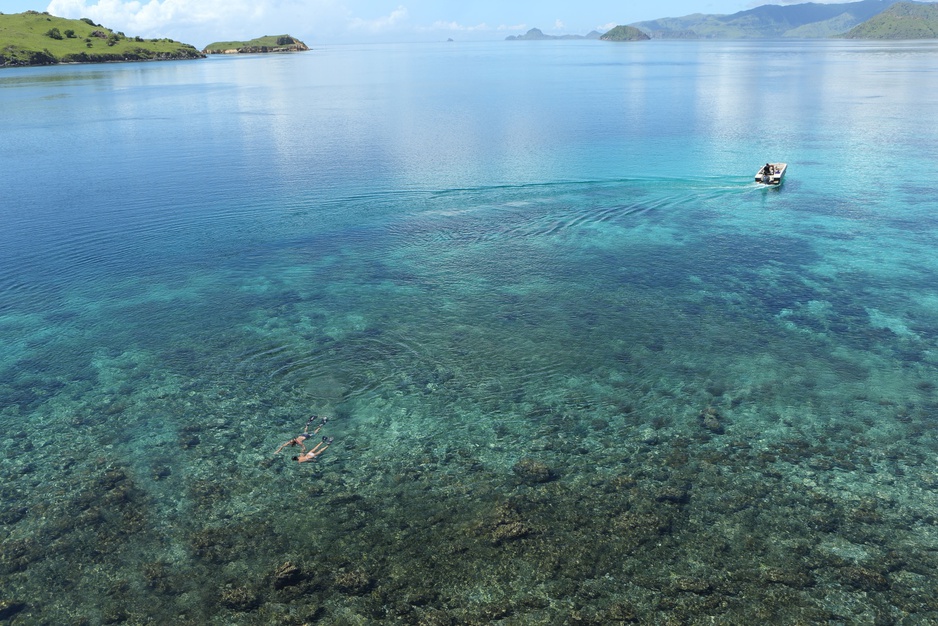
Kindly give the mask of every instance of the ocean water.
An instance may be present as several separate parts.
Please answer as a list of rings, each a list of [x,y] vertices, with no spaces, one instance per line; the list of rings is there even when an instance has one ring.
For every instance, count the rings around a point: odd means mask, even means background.
[[[300,55],[3,70],[0,79],[0,619],[11,624],[921,624],[938,622],[938,205],[934,167],[938,159],[938,44],[918,42],[650,42],[641,44],[559,41],[321,47]],[[300,432],[312,414],[330,417],[319,434],[335,439],[314,463],[295,463],[296,447],[274,451]],[[752,176],[766,160],[790,163],[783,186],[766,190]]]

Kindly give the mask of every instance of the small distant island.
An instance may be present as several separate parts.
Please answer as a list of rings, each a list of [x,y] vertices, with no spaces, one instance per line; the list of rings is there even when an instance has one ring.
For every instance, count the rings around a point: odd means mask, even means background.
[[[600,37],[601,40],[606,41],[620,42],[627,41],[637,41],[648,40],[651,38],[639,29],[631,26],[619,25],[607,32]]]
[[[128,61],[194,59],[205,57],[194,46],[169,39],[144,39],[140,37],[129,37],[120,32],[115,32],[87,18],[72,20],[33,11],[17,14],[0,14],[0,67],[51,65],[63,63],[94,63]]]
[[[532,28],[523,35],[505,37],[507,41],[529,41],[552,40],[574,40],[579,39],[611,41],[633,41],[650,40],[649,36],[637,28],[630,26],[625,26],[619,25],[604,34],[594,30],[586,35],[546,35],[540,29]]]
[[[580,40],[585,39],[598,40],[602,34],[596,31],[592,31],[586,35],[547,35],[537,28],[532,28],[523,35],[513,35],[506,37],[506,41],[527,41],[550,40]]]
[[[270,35],[257,38],[247,41],[235,41],[217,42],[210,44],[203,49],[204,54],[241,54],[300,52],[309,50],[305,43],[289,35],[284,35]]]

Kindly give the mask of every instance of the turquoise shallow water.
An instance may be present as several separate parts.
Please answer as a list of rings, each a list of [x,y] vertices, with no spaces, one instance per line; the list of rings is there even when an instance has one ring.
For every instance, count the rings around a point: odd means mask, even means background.
[[[0,74],[0,451],[0,617],[13,623],[338,623],[746,623],[917,624],[937,620],[935,571],[938,546],[936,208],[931,167],[938,159],[938,47],[929,43],[780,42],[664,42],[615,46],[593,41],[329,47],[294,56],[6,70]],[[299,432],[312,412],[333,417],[321,433],[336,439],[316,463],[296,464],[273,450]],[[781,189],[760,189],[751,177],[768,158],[790,163]]]

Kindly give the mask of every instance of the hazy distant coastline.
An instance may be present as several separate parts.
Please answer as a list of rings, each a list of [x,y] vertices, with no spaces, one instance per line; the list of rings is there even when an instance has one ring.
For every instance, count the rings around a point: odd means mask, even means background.
[[[681,17],[670,17],[633,23],[628,26],[639,30],[652,39],[773,39],[782,38],[803,39],[838,38],[892,40],[938,38],[938,3],[905,2],[894,0],[861,0],[856,2],[836,4],[805,3],[785,6],[769,4],[728,15],[712,14],[694,14]],[[548,35],[533,27],[524,35],[506,37],[510,41],[562,40],[567,39],[601,39],[603,35],[594,30],[586,35]]]
[[[860,0],[841,4],[806,3],[791,5],[765,5],[728,15],[698,14],[618,25],[605,34],[594,30],[584,35],[574,34],[550,35],[537,28],[532,28],[522,35],[507,36],[508,41],[577,40],[635,41],[643,39],[720,39],[836,38],[888,40],[917,40],[938,38],[938,3],[889,0]],[[200,51],[191,45],[168,39],[147,39],[127,36],[84,18],[77,20],[56,17],[44,12],[28,11],[20,14],[0,15],[0,67],[127,61],[193,59],[202,58],[208,54],[231,54],[305,51],[309,49],[304,42],[289,35],[266,36],[246,41],[224,41],[210,44]]]
[[[595,30],[585,35],[568,34],[564,35],[547,35],[537,28],[532,28],[523,35],[514,35],[506,37],[506,41],[510,41],[523,40],[527,41],[544,40],[581,40],[586,39],[599,40],[602,34]]]

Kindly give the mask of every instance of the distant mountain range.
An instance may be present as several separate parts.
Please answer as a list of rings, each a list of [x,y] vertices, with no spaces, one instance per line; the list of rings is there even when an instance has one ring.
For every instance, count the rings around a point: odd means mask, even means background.
[[[843,35],[844,38],[857,39],[931,39],[938,38],[938,4],[925,4],[905,2],[898,2],[879,14],[852,29]]]
[[[899,2],[895,0],[862,0],[857,2],[834,4],[807,3],[783,6],[770,4],[729,15],[694,14],[675,18],[664,18],[630,24],[653,38],[666,39],[756,39],[779,38],[826,38],[844,36],[855,38],[894,39],[938,38],[938,5],[931,3]]]

